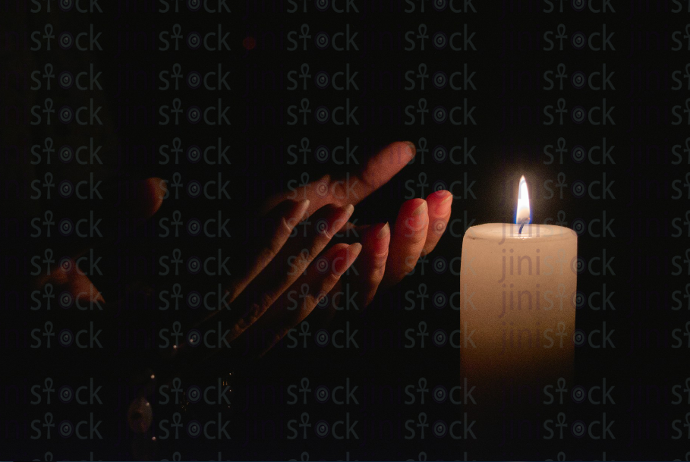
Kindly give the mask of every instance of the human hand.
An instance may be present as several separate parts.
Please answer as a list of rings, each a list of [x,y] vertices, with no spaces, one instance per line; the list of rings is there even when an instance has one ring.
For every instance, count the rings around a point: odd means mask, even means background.
[[[262,220],[270,231],[244,271],[226,284],[227,300],[234,317],[225,310],[213,312],[194,327],[199,327],[216,321],[218,316],[234,318],[225,340],[228,344],[241,336],[268,337],[262,344],[245,351],[249,356],[261,356],[313,311],[318,302],[329,293],[338,293],[342,287],[341,275],[356,261],[354,274],[348,279],[351,292],[356,293],[356,306],[362,309],[372,302],[377,290],[391,287],[413,270],[419,257],[428,253],[435,247],[443,233],[450,217],[452,195],[447,191],[438,191],[423,199],[411,199],[402,204],[393,228],[387,223],[356,227],[348,221],[355,205],[386,183],[414,157],[415,149],[411,143],[397,142],[386,147],[368,161],[365,167],[346,182],[326,176],[293,191],[280,194],[268,199],[263,209]],[[57,254],[69,256],[56,262],[61,268],[41,278],[39,285],[52,284],[61,292],[67,292],[76,301],[102,304],[104,300],[87,275],[75,270],[79,256],[90,244],[81,239]],[[131,203],[122,208],[135,223],[151,217],[161,206],[166,189],[163,180],[151,178],[138,184],[130,195]],[[327,248],[340,231],[361,235],[361,242],[348,245],[339,243]],[[173,353],[176,357],[192,346],[187,338]],[[105,212],[103,229],[117,228],[110,221],[116,219]],[[296,297],[301,299],[301,307],[297,310],[287,308]],[[334,315],[335,308],[332,303],[327,311],[319,311],[327,317]],[[295,226],[309,223],[299,234]]]
[[[343,180],[326,176],[292,191],[282,193],[268,199],[262,209],[263,220],[272,224],[272,231],[242,276],[233,280],[228,287],[230,304],[242,314],[234,322],[226,340],[233,341],[243,336],[253,355],[263,355],[312,312],[317,305],[327,294],[340,292],[343,284],[341,276],[353,263],[356,269],[348,280],[351,294],[356,292],[355,302],[358,310],[370,304],[378,290],[387,288],[397,283],[413,270],[419,257],[432,251],[445,230],[451,213],[452,194],[448,191],[436,191],[424,199],[417,198],[403,202],[392,230],[387,222],[357,227],[348,221],[355,205],[385,184],[415,156],[413,143],[395,142],[386,147],[368,161],[360,172]],[[361,234],[361,242],[348,245],[339,243],[327,248],[339,231]],[[319,312],[320,321],[333,316],[336,307],[331,303],[328,310]],[[299,222],[307,224],[301,235],[296,228]],[[207,318],[206,323],[220,315],[215,311]],[[292,308],[295,298],[300,300],[299,310]]]

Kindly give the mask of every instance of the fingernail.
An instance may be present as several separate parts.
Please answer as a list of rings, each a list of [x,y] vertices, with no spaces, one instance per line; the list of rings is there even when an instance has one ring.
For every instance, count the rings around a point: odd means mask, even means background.
[[[307,199],[300,201],[298,204],[297,210],[301,213],[299,214],[304,214],[308,208],[310,204],[310,200],[308,199]]]
[[[442,190],[435,191],[434,193],[435,195],[440,197],[447,196],[442,202],[442,203],[446,201],[448,198],[452,197],[452,194],[450,194],[450,191],[441,189]]]
[[[379,257],[387,255],[389,250],[390,238],[390,227],[387,221],[381,227],[378,231],[376,235],[376,239],[371,242],[371,249],[374,256]]]
[[[390,228],[388,222],[386,222],[381,228],[377,234],[376,237],[377,239],[381,239],[389,235],[390,233]]]
[[[333,237],[347,222],[354,210],[354,207],[351,203],[339,209],[339,213],[338,213],[333,217],[327,229],[327,234],[329,238]]]
[[[96,302],[105,303],[105,301],[100,291],[96,291],[98,292],[96,294],[92,296],[92,302]]]
[[[349,246],[347,250],[348,257],[347,264],[348,267],[353,263],[360,253],[362,249],[362,244],[360,243],[354,243]]]
[[[362,247],[361,243],[355,243],[350,245],[342,251],[338,253],[340,254],[334,259],[333,266],[333,273],[338,276],[342,275],[352,264],[355,260],[361,251]]]
[[[422,204],[421,204],[413,211],[412,216],[416,217],[425,212],[428,210],[427,202],[423,200]]]
[[[308,199],[299,202],[295,204],[285,218],[285,221],[290,228],[296,226],[302,219],[309,206],[310,202]]]
[[[414,157],[416,154],[416,148],[414,143],[410,141],[405,141],[403,142],[409,146],[411,151],[411,155]]]
[[[434,201],[433,208],[434,214],[441,215],[448,213],[452,204],[453,195],[448,191],[439,191],[434,194],[439,195],[446,195],[443,199],[438,202]]]

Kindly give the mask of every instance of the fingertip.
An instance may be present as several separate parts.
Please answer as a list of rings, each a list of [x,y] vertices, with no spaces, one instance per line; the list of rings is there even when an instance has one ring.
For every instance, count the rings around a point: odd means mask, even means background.
[[[349,258],[353,261],[358,256],[362,249],[362,244],[358,242],[351,244],[348,248],[348,252]]]
[[[404,141],[400,142],[395,142],[390,145],[390,150],[395,156],[398,160],[405,164],[409,163],[416,155],[416,148],[413,142],[409,141]]]
[[[336,254],[348,248],[349,246],[348,244],[344,243],[338,243],[334,245],[329,249],[329,253],[334,253]]]
[[[417,207],[413,209],[412,214],[412,216],[418,216],[428,211],[428,204],[424,199]]]
[[[348,253],[347,259],[346,266],[345,270],[347,270],[354,262],[361,253],[363,247],[361,243],[357,242],[350,245],[347,250],[347,255]]]
[[[365,239],[366,244],[368,248],[368,252],[371,251],[374,256],[382,256],[387,254],[388,252],[390,241],[390,227],[387,221],[384,223],[380,223],[371,227],[367,232]]]
[[[162,205],[164,198],[167,193],[167,187],[166,183],[163,179],[156,177],[152,177],[144,180],[142,187],[142,198],[144,201],[144,213],[146,216],[150,216],[156,213]]]
[[[404,141],[405,145],[406,144],[410,151],[410,156],[413,157],[416,155],[416,148],[414,143],[410,141]]]
[[[377,225],[372,228],[372,233],[375,233],[376,238],[379,239],[389,238],[390,236],[390,227],[388,222],[387,222]]]
[[[405,201],[401,207],[399,212],[399,216],[410,217],[408,216],[419,215],[422,211],[426,210],[427,203],[426,200],[419,198],[416,198]]]
[[[307,217],[306,215],[310,202],[308,199],[300,201],[293,201],[291,200],[285,201],[286,205],[284,207],[288,210],[283,213],[282,218],[288,229],[292,230],[299,223]],[[277,206],[282,206],[282,203]]]
[[[403,233],[407,236],[409,236],[423,230],[427,224],[429,219],[428,212],[428,204],[424,199],[416,198],[407,201],[402,205],[396,222],[396,226],[394,230],[395,234]]]
[[[105,303],[105,301],[100,291],[98,291],[93,285],[95,292],[91,297],[90,301],[93,303]]]
[[[443,201],[452,196],[451,192],[450,191],[441,189],[442,190],[439,190],[435,191],[427,196],[427,200],[438,200]]]
[[[350,245],[344,244],[338,244],[332,248],[336,255],[333,261],[332,273],[339,278],[353,263],[361,252],[362,246],[360,243],[355,243]]]
[[[452,205],[453,196],[451,192],[446,190],[439,190],[429,195],[427,198],[429,205],[430,214],[435,215],[441,216],[445,215],[449,213]]]
[[[330,203],[327,207],[329,207],[333,210],[329,216],[317,223],[317,230],[329,239],[333,238],[348,222],[354,211],[354,207],[352,204],[348,204],[342,207],[337,207]]]
[[[383,148],[378,154],[371,158],[368,165],[374,169],[370,174],[382,182],[386,182],[396,173],[409,163],[416,156],[416,149],[413,143],[409,141],[396,141]]]

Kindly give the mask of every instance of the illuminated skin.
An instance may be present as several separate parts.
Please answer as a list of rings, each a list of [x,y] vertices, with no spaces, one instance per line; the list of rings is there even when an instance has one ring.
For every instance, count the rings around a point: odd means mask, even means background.
[[[344,182],[326,176],[293,191],[279,194],[267,200],[261,212],[262,217],[275,225],[271,235],[261,246],[243,273],[229,281],[227,286],[228,300],[235,312],[244,314],[235,320],[226,340],[232,341],[243,335],[252,335],[269,331],[272,338],[252,352],[252,356],[261,356],[313,311],[322,296],[342,291],[341,275],[354,263],[357,276],[347,277],[351,293],[357,292],[356,305],[361,308],[370,304],[378,289],[391,287],[413,270],[419,257],[432,251],[445,230],[451,214],[452,194],[448,191],[436,191],[425,199],[417,198],[405,201],[400,208],[395,224],[381,223],[357,228],[362,241],[351,244],[340,243],[327,247],[337,232],[355,228],[348,220],[356,204],[385,184],[415,156],[414,144],[407,142],[394,142],[372,157],[358,174],[349,177],[349,190]],[[122,208],[130,213],[128,218],[141,220],[153,216],[162,205],[166,185],[160,178],[150,178],[138,185],[136,205]],[[104,302],[103,298],[86,275],[73,270],[67,274],[57,271],[39,281],[39,286],[49,282],[59,285],[83,302]],[[305,286],[309,292],[300,298],[300,309],[289,309],[291,292],[301,294]],[[327,310],[319,310],[317,323],[328,321],[336,312],[332,306]],[[310,222],[305,231],[290,237],[295,227],[307,217]],[[74,249],[71,254],[74,261],[81,254]],[[210,317],[223,312],[217,310]]]

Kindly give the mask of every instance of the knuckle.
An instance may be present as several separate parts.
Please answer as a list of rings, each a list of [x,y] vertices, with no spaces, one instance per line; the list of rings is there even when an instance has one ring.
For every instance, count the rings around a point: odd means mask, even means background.
[[[372,284],[374,285],[379,283],[382,279],[385,273],[385,263],[384,265],[374,268],[373,269],[370,274],[368,278],[368,283]]]
[[[378,271],[382,271],[385,270],[388,255],[388,251],[385,252],[385,253],[374,258],[371,267],[374,272]]]
[[[423,233],[418,231],[414,232],[415,231],[410,231],[406,236],[407,239],[409,244],[414,245],[420,244],[426,240],[426,233]]]
[[[403,263],[400,268],[400,275],[401,277],[405,276],[412,271],[413,271],[417,263],[419,256],[408,255],[405,259]]]
[[[326,276],[323,280],[321,284],[321,289],[324,290],[329,289],[335,285],[340,279],[341,275],[331,271]]]
[[[315,239],[308,248],[304,249],[301,254],[302,260],[305,264],[309,264],[318,256],[319,252],[317,248],[317,243]]]
[[[264,261],[268,260],[269,261],[273,259],[278,253],[282,247],[282,245],[280,241],[279,236],[276,236],[265,246],[261,252],[261,257]]]

